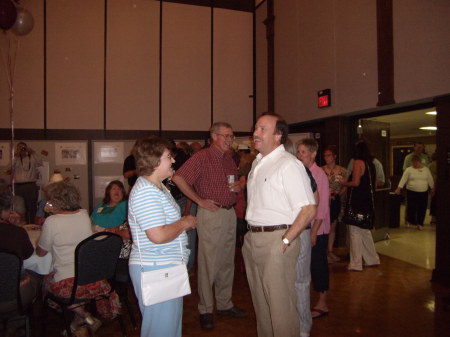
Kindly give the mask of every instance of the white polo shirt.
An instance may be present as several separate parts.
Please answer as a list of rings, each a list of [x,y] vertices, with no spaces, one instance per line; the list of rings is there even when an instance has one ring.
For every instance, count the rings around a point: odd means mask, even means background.
[[[248,201],[246,215],[246,220],[250,225],[259,226],[268,226],[284,224],[292,224],[301,210],[303,206],[315,204],[313,193],[310,184],[310,180],[302,163],[291,154],[286,151],[283,145],[281,145],[264,157],[260,153],[253,162],[251,170],[249,174],[247,183]]]

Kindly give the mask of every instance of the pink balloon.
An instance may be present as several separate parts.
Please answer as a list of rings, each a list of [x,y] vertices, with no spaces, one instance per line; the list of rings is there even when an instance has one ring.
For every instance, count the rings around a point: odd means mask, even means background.
[[[13,26],[12,27],[13,32],[17,35],[22,36],[27,34],[33,29],[34,25],[34,21],[33,17],[29,11],[23,8],[18,8],[17,11],[17,18]]]
[[[13,4],[11,0],[0,0],[0,28],[6,30],[10,29],[14,24],[16,20],[17,16],[17,10],[14,4]]]

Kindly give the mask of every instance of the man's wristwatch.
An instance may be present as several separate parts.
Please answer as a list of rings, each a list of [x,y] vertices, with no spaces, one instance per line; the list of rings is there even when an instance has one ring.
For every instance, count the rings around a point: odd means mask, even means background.
[[[285,238],[287,237],[283,237],[282,240],[283,244],[288,245],[289,247],[290,243],[289,239]]]

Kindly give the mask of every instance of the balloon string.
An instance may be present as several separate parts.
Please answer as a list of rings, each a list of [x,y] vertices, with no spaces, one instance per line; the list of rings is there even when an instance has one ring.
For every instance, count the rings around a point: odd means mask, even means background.
[[[19,41],[18,37],[14,37],[13,42],[15,42],[14,46],[12,46],[16,48],[12,48],[12,57],[10,61],[11,83],[11,92],[15,91],[14,90],[14,80],[15,76],[16,66],[17,55],[19,47]]]
[[[11,160],[12,174],[11,178],[12,192],[13,196],[15,196],[15,190],[14,186],[15,180],[15,171],[13,163],[14,157],[14,142],[15,138],[14,119],[14,79],[16,67],[17,52],[19,47],[19,41],[17,37],[12,41],[16,43],[10,46],[9,62],[10,80],[11,83],[10,88],[10,110],[11,132],[11,150],[12,148]]]
[[[16,37],[12,42],[8,33],[5,30],[4,34],[6,41],[7,50],[3,49],[0,43],[0,50],[2,61],[4,66],[4,70],[8,84],[10,96],[9,99],[9,110],[10,114],[11,134],[10,150],[11,174],[12,195],[15,196],[14,180],[15,182],[14,161],[14,141],[15,137],[14,128],[14,77],[16,66],[17,51],[19,46],[19,41]]]
[[[9,68],[10,54],[9,52],[10,48],[10,40],[8,36],[6,31],[4,31],[4,34],[6,41],[8,49],[9,50],[3,50],[5,49],[0,45],[2,60],[4,66],[4,70],[8,84],[9,89],[11,92],[12,83],[10,75],[10,66]],[[8,56],[8,62],[7,62],[5,54]]]

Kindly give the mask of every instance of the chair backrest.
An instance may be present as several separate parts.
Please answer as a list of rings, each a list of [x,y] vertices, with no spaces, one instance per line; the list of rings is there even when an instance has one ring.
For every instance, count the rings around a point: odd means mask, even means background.
[[[122,245],[122,239],[119,235],[107,232],[100,232],[92,235],[78,244],[75,251],[75,273],[76,283],[79,285],[83,285],[106,279],[111,279],[114,275],[117,262]]]
[[[21,311],[20,290],[20,282],[22,265],[22,261],[17,255],[10,253],[6,251],[0,250],[0,303],[5,302],[12,302],[17,301],[15,305],[15,309]]]

